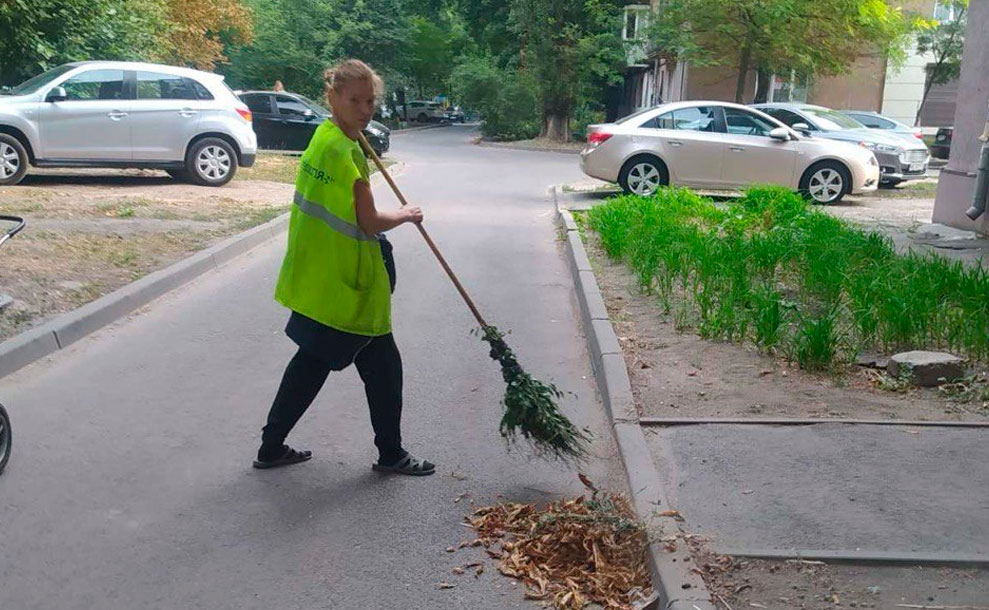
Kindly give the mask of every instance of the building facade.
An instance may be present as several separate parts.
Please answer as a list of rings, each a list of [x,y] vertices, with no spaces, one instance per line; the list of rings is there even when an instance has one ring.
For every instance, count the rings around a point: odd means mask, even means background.
[[[848,72],[839,76],[808,79],[795,75],[772,75],[768,101],[805,102],[834,108],[877,111],[909,125],[914,125],[926,82],[927,66],[934,58],[915,53],[916,44],[910,44],[906,63],[897,70],[892,69],[883,57],[863,57],[850,67]],[[623,115],[664,102],[705,99],[733,101],[738,71],[730,65],[701,67],[665,59],[660,49],[653,48],[644,38],[651,11],[659,10],[660,0],[652,0],[652,4],[639,3],[626,5],[623,35],[628,51],[624,90],[617,114]],[[932,127],[949,125],[954,113],[955,83],[932,88],[920,124]],[[904,0],[902,10],[925,16],[943,19],[951,17],[940,0]],[[743,99],[749,103],[755,96],[758,78],[754,69],[747,74]]]

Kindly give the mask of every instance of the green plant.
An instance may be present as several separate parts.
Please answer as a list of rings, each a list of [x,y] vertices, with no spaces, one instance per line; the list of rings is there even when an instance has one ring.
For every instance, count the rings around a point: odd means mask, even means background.
[[[976,361],[989,359],[989,275],[984,268],[948,261],[935,255],[897,254],[888,236],[863,230],[810,208],[796,193],[778,187],[758,187],[747,190],[742,197],[719,207],[687,190],[665,187],[651,197],[617,196],[587,212],[586,224],[598,234],[607,256],[627,262],[642,289],[656,293],[665,313],[673,312],[675,325],[680,331],[694,323],[701,336],[728,341],[751,340],[763,350],[777,349],[807,368],[823,369],[851,358],[857,351],[929,348],[951,349]]]

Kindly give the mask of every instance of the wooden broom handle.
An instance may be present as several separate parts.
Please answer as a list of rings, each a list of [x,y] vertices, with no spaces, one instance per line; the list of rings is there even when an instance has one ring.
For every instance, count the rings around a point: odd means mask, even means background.
[[[415,223],[418,230],[456,288],[462,298],[480,325],[484,330],[488,326],[477,308],[448,263],[421,223]],[[362,132],[358,132],[360,144],[373,161],[403,206],[410,205],[375,152],[370,146]]]

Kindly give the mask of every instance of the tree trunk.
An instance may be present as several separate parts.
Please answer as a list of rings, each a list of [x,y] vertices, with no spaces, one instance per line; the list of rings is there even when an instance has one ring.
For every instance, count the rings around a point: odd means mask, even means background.
[[[571,140],[570,127],[569,129],[570,118],[568,115],[554,114],[547,114],[545,121],[545,137],[555,142],[568,142]]]
[[[744,89],[751,58],[751,42],[747,40],[740,53],[734,102],[739,103],[743,103]]]
[[[768,100],[768,95],[772,79],[772,75],[765,67],[759,67],[757,70],[758,78],[757,87],[753,103],[766,103]]]

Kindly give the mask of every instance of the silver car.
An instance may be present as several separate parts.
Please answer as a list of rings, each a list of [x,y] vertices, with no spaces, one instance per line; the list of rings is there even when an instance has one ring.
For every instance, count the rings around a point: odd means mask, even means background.
[[[233,178],[238,166],[252,166],[258,149],[250,111],[223,82],[223,76],[184,68],[145,63],[96,61],[71,63],[54,68],[0,94],[0,185],[17,184],[31,165],[38,167],[128,167],[166,169],[172,176],[208,186],[221,186]]]
[[[918,127],[911,127],[901,122],[873,111],[844,110],[840,111],[869,129],[881,130],[886,135],[895,136],[914,146],[919,142],[923,144],[923,131]]]
[[[860,146],[800,135],[773,118],[743,105],[721,102],[677,102],[663,105],[628,116],[613,123],[588,126],[588,144],[581,154],[581,169],[590,176],[619,184],[627,192],[648,196],[666,184],[723,190],[743,188],[753,184],[777,184],[797,190],[818,203],[835,203],[847,194],[876,190],[879,178],[879,166],[872,152]]]
[[[816,105],[787,103],[772,103],[753,106],[797,130],[809,135],[858,144],[873,151],[880,165],[882,184],[892,186],[911,179],[926,177],[930,151],[920,139],[910,144],[895,136],[867,128],[857,121],[838,111]]]

